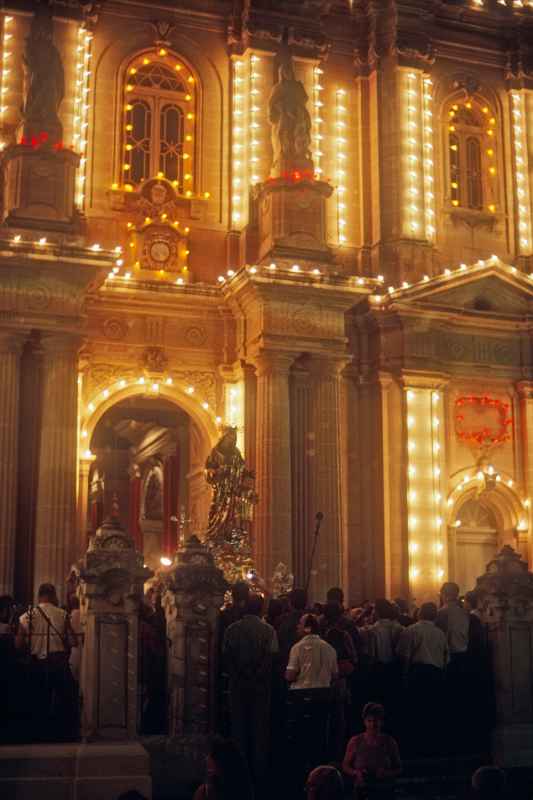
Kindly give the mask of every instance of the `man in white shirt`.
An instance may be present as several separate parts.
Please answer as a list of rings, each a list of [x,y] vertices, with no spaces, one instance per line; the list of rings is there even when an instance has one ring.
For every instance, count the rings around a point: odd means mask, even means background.
[[[32,690],[34,694],[33,707],[35,711],[35,728],[31,735],[34,740],[45,741],[70,741],[79,735],[79,714],[77,692],[68,662],[69,652],[70,627],[67,613],[59,607],[55,587],[51,584],[41,584],[38,593],[38,603],[21,616],[17,636],[17,647],[29,649],[32,667]]]
[[[298,628],[298,634],[302,637],[291,649],[285,677],[290,684],[287,719],[289,743],[295,755],[296,772],[301,771],[302,780],[310,769],[325,760],[330,755],[330,722],[333,706],[332,683],[338,675],[337,653],[332,646],[319,637],[319,619],[311,614],[306,614],[301,618]]]
[[[470,620],[468,612],[462,606],[459,599],[459,586],[452,582],[447,582],[442,586],[440,595],[442,605],[437,615],[436,624],[446,635],[450,652],[450,659],[460,661],[461,657],[466,655],[468,649]]]
[[[318,636],[319,626],[317,618],[308,613],[301,618],[299,628],[304,637],[291,648],[286,674],[286,678],[292,690],[329,688],[338,674],[337,656],[334,648]]]
[[[19,618],[18,647],[28,646],[32,657],[40,661],[47,659],[54,654],[66,654],[65,642],[67,637],[67,613],[58,606],[56,591],[52,584],[42,584],[39,589],[37,605],[32,607]]]
[[[397,653],[402,663],[407,684],[409,723],[406,729],[406,738],[410,738],[413,751],[429,756],[438,754],[441,744],[440,740],[444,708],[443,703],[445,684],[444,679],[445,669],[449,660],[449,653],[446,635],[436,626],[437,608],[434,603],[428,602],[422,605],[419,612],[419,621],[402,632],[398,644]]]

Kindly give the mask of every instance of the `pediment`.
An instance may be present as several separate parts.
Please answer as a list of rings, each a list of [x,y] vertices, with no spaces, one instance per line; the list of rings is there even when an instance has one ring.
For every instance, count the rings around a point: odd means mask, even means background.
[[[533,314],[533,282],[523,273],[512,273],[512,267],[503,266],[491,267],[482,272],[477,271],[473,274],[457,271],[450,276],[442,276],[424,283],[417,284],[401,292],[401,296],[395,298],[404,304],[451,311],[458,310],[487,316],[502,315],[522,318]]]

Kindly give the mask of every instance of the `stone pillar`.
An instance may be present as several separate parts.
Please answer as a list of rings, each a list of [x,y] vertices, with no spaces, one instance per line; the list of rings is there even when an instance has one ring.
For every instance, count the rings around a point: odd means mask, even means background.
[[[277,563],[282,562],[292,569],[292,543],[291,472],[289,401],[289,370],[296,356],[290,353],[263,351],[255,359],[257,374],[257,407],[256,488],[259,498],[253,529],[253,542],[255,563],[259,574],[269,583]]]
[[[292,495],[292,570],[296,587],[305,587],[310,561],[314,520],[313,510],[310,505],[311,499],[311,479],[310,464],[315,454],[315,436],[312,430],[311,415],[311,392],[309,371],[302,366],[298,365],[292,369],[290,381],[290,412]]]
[[[169,644],[168,671],[170,711],[169,736],[199,743],[214,731],[216,717],[217,633],[218,618],[225,591],[229,588],[221,570],[215,566],[213,556],[194,534],[178,552],[176,564],[167,576],[167,590],[163,596]]]
[[[492,737],[493,760],[501,767],[530,767],[533,761],[533,573],[528,572],[527,565],[511,547],[505,546],[494,560],[487,565],[486,573],[478,579],[476,588],[484,621],[488,629],[489,646],[494,677],[496,723]]]
[[[529,511],[529,534],[528,561],[531,569],[533,565],[533,454],[531,450],[531,443],[533,439],[533,382],[523,381],[516,385],[519,403],[519,416],[518,437],[521,443],[523,482],[526,495],[530,498]]]
[[[143,552],[143,531],[140,524],[141,502],[142,479],[139,466],[135,464],[130,467],[129,473],[130,475],[129,498],[129,529],[136,547],[139,551]]]
[[[341,583],[350,604],[356,604],[363,600],[363,578],[365,571],[362,557],[364,542],[361,521],[361,489],[360,480],[362,468],[361,455],[361,445],[358,433],[361,409],[358,381],[358,372],[354,366],[349,366],[343,370],[341,381],[341,471],[342,475],[341,488],[342,511],[344,523],[341,546],[343,571]]]
[[[88,544],[88,532],[89,528],[88,517],[89,479],[91,463],[94,459],[91,457],[85,457],[82,455],[79,461],[78,483],[77,522],[77,528],[78,532],[76,552],[75,555],[76,559],[82,556],[86,551]]]
[[[254,366],[248,364],[243,364],[242,367],[244,386],[244,417],[245,421],[244,436],[244,453],[248,469],[256,471],[256,448],[257,444],[256,431],[257,395],[257,384]]]
[[[66,334],[53,334],[42,337],[43,359],[43,391],[38,483],[35,546],[34,591],[43,582],[51,582],[56,585],[60,599],[63,594],[64,584],[75,554],[77,443],[77,355],[81,340],[77,336]]]
[[[154,574],[143,566],[143,555],[136,550],[132,538],[113,520],[107,520],[98,530],[87,552],[80,571],[81,591],[80,603],[85,633],[81,674],[81,688],[83,699],[82,731],[85,738],[92,740],[126,740],[135,738],[137,733],[138,663],[138,614],[143,595],[143,583]]]
[[[20,372],[20,356],[22,348],[22,340],[20,335],[12,331],[0,331],[0,485],[2,489],[2,501],[0,505],[0,594],[13,593],[14,583],[15,541],[17,506],[18,452],[18,427]]]
[[[312,599],[323,602],[328,588],[340,585],[342,572],[341,557],[341,540],[342,518],[341,494],[340,445],[340,372],[346,364],[346,359],[319,357],[313,357],[311,364],[313,376],[313,410],[312,429],[315,437],[314,456],[312,460],[312,487],[311,502],[324,516],[316,551],[310,585]]]

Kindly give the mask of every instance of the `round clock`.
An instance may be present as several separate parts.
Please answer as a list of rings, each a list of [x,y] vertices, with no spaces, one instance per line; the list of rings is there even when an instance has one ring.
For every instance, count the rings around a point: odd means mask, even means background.
[[[149,253],[150,257],[154,261],[158,263],[165,263],[169,260],[171,253],[169,245],[165,241],[157,240],[150,245]]]

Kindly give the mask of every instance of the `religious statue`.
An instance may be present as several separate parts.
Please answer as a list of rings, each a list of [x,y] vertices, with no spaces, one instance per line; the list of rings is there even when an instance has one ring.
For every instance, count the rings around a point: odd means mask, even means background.
[[[217,565],[224,571],[226,579],[231,582],[243,579],[253,570],[251,555],[250,528],[253,515],[253,507],[257,502],[254,484],[255,474],[246,468],[244,459],[237,445],[237,430],[228,426],[208,457],[205,466],[206,479],[213,492],[206,534],[206,543],[213,553]]]
[[[53,42],[53,23],[51,10],[47,4],[36,7],[33,17],[23,59],[26,70],[26,93],[24,106],[22,110],[23,120],[23,137],[29,144],[35,141],[43,144],[56,145],[62,142],[63,129],[58,113],[65,91],[64,71],[60,55]]]
[[[310,151],[311,145],[311,119],[307,109],[308,95],[301,81],[296,80],[292,58],[286,49],[281,57],[279,69],[279,79],[272,89],[269,100],[269,120],[272,126],[272,138],[273,154],[272,175],[278,178],[294,171],[313,174],[314,169]]]

